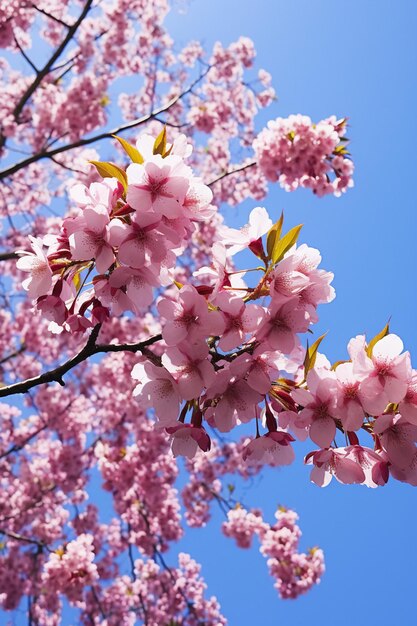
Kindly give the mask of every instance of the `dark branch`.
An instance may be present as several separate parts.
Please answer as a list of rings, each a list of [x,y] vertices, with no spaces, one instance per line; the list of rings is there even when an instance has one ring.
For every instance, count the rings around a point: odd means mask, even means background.
[[[27,158],[0,172],[0,180],[12,175],[22,169],[33,163],[45,158],[50,159],[56,155],[73,149],[91,144],[104,139],[108,139],[123,132],[131,129],[148,122],[156,118],[162,113],[166,112],[185,96],[190,93],[195,86],[206,76],[212,66],[209,66],[185,91],[171,99],[168,103],[163,106],[144,116],[106,132],[101,133],[92,137],[78,140],[72,143],[63,145],[52,150],[39,152]]]
[[[19,255],[15,252],[6,252],[4,253],[0,253],[0,262],[2,261],[6,261],[15,259],[19,258]]]
[[[25,393],[34,387],[47,383],[53,382],[57,382],[62,386],[66,385],[63,379],[64,375],[79,364],[95,354],[115,352],[130,352],[134,353],[139,352],[146,354],[147,347],[162,339],[162,335],[157,335],[141,342],[130,344],[96,344],[101,325],[96,325],[93,330],[86,344],[77,355],[55,368],[38,376],[8,386],[0,387],[0,397]]]
[[[14,33],[13,35],[14,41],[21,54],[23,57],[36,73],[40,72],[39,71],[38,69],[26,53],[18,41]]]
[[[225,172],[221,175],[208,183],[208,186],[211,186],[225,178],[231,175],[241,172],[254,166],[257,165],[257,161],[253,160],[253,161],[238,167],[232,170]]]
[[[13,358],[14,358],[24,352],[27,346],[23,343],[20,348],[0,359],[0,366]]]
[[[25,105],[36,90],[45,76],[49,73],[53,65],[63,52],[72,39],[91,7],[93,0],[87,0],[83,10],[76,22],[69,27],[66,36],[50,58],[44,67],[38,71],[33,81],[22,95],[14,110],[13,115],[17,121]]]
[[[26,543],[32,544],[37,546],[42,549],[46,549],[50,552],[54,552],[44,542],[21,535],[12,531],[8,531],[0,528],[0,534],[4,535],[12,539]]]
[[[72,27],[64,21],[56,17],[43,9],[39,8],[35,3],[31,3],[33,8],[40,13],[56,22],[69,29]]]

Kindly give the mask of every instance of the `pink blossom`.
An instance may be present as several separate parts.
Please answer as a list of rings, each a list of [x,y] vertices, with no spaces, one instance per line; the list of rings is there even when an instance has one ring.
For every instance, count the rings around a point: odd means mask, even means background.
[[[375,344],[370,358],[366,353],[364,336],[358,336],[350,341],[348,348],[352,360],[354,373],[363,379],[361,383],[362,403],[366,411],[372,415],[377,415],[383,411],[388,403],[397,403],[403,400],[407,392],[408,381],[411,377],[411,370],[410,357],[408,352],[401,354],[403,347],[403,343],[397,335],[389,334]]]
[[[292,397],[299,405],[303,407],[299,415],[305,425],[310,424],[309,435],[313,442],[322,447],[326,448],[330,446],[334,438],[336,431],[336,425],[335,421],[336,413],[337,382],[332,372],[319,373],[311,369],[307,377],[308,390],[301,388],[296,389],[291,392]]]
[[[180,349],[173,347],[168,348],[162,358],[162,363],[178,383],[178,387],[182,397],[186,400],[191,400],[199,397],[205,387],[209,387],[215,378],[215,372],[212,364],[208,359],[208,348],[206,344],[183,344]]]
[[[262,397],[260,394],[247,385],[245,381],[231,375],[229,369],[225,368],[218,372],[214,381],[207,390],[207,398],[216,401],[206,411],[205,416],[208,422],[213,424],[222,432],[228,432],[239,422],[247,422],[255,417],[257,404],[261,401]]]
[[[131,225],[125,228],[124,236],[119,245],[118,254],[119,261],[133,268],[140,268],[147,263],[159,263],[164,259],[166,252],[166,247],[163,235],[159,228],[160,218],[151,213],[145,214],[137,214],[132,221]]]
[[[189,185],[190,171],[183,163],[182,159],[177,156],[169,156],[164,159],[159,155],[154,155],[142,165],[134,163],[127,168],[128,184],[127,202],[140,213],[151,211],[158,215],[164,215],[169,218],[174,218],[181,215],[181,210]]]
[[[411,424],[404,420],[400,414],[387,413],[379,416],[374,423],[374,432],[378,437],[382,447],[392,465],[397,467],[403,469],[410,465],[415,455],[416,451],[415,441],[417,443],[417,425]]]
[[[251,354],[245,353],[240,355],[235,359],[231,365],[231,372],[236,373],[245,374],[245,379],[249,386],[256,391],[262,394],[268,393],[271,387],[271,381],[278,376],[279,369],[282,364],[282,359],[280,353],[269,351],[264,351],[264,347],[260,346]]]
[[[223,351],[228,351],[242,344],[246,337],[247,333],[255,332],[264,318],[265,314],[264,309],[257,305],[246,305],[243,299],[228,292],[220,292],[213,302],[219,307],[225,322],[225,328],[223,332],[218,345]]]
[[[295,439],[289,434],[282,431],[269,432],[262,436],[251,440],[244,450],[243,455],[244,460],[250,463],[258,463],[267,464],[274,466],[288,465],[292,463],[295,457],[294,451],[290,443]]]
[[[132,370],[132,378],[139,381],[133,392],[139,403],[146,407],[154,408],[157,417],[161,426],[168,427],[173,425],[177,420],[181,398],[177,383],[171,375],[165,368],[156,366],[148,361],[144,363],[137,363]]]
[[[222,243],[228,247],[228,254],[233,255],[261,239],[261,237],[269,231],[273,224],[265,208],[261,207],[257,207],[251,211],[249,218],[249,223],[239,230],[237,230],[224,226],[219,227],[219,233],[222,239]]]
[[[221,313],[214,311],[209,311],[207,303],[204,297],[199,295],[195,288],[191,286],[184,286],[178,293],[176,301],[170,300],[166,298],[161,300],[158,304],[158,310],[160,314],[166,321],[162,331],[163,338],[169,346],[177,345],[186,339],[192,343],[197,343],[202,341],[210,335],[220,335],[224,328],[224,322]]]
[[[298,307],[298,301],[293,298],[282,305],[276,304],[273,301],[267,311],[267,315],[256,333],[256,339],[260,341],[264,340],[271,349],[280,351],[287,354],[295,348],[298,343],[296,333],[306,331],[310,323],[309,318],[305,310]]]
[[[22,281],[22,286],[28,293],[29,297],[33,299],[46,294],[50,290],[52,283],[52,272],[45,253],[42,248],[42,240],[29,236],[33,252],[19,251],[20,256],[16,264],[17,268],[23,271],[30,272],[30,276]]]
[[[195,426],[192,424],[184,424],[180,423],[175,426],[166,429],[171,436],[171,445],[172,451],[175,457],[180,456],[184,456],[190,459],[194,457],[198,448],[205,452],[210,449],[210,439],[204,428]]]
[[[235,539],[237,545],[241,548],[247,549],[251,547],[254,535],[259,533],[262,528],[267,526],[258,511],[248,511],[241,506],[237,506],[227,512],[227,521],[223,522],[222,527],[222,531],[225,536]]]
[[[413,369],[413,374],[410,381],[408,382],[408,386],[406,394],[404,398],[400,401],[398,409],[403,418],[408,422],[417,426],[417,372]]]
[[[306,464],[314,465],[310,475],[311,481],[321,487],[327,486],[330,482],[333,475],[340,483],[347,484],[364,483],[366,479],[365,474],[361,466],[357,461],[348,457],[348,453],[346,448],[330,449],[320,450],[307,454],[305,461]]]
[[[91,584],[98,579],[98,571],[94,559],[93,536],[85,534],[80,534],[77,539],[69,542],[61,551],[57,551],[50,554],[42,575],[42,583],[61,592],[66,594],[69,599],[73,601],[77,600],[81,598],[83,589],[86,584]]]
[[[154,297],[153,289],[159,286],[159,281],[149,268],[143,267],[139,269],[123,267],[118,267],[112,273],[108,281],[110,289],[116,289],[125,291],[127,297],[132,304],[129,308],[135,312],[141,311],[147,308],[153,301]]]
[[[353,373],[353,363],[341,363],[335,370],[336,375],[338,382],[337,411],[337,415],[341,420],[346,431],[355,431],[361,428],[364,418],[364,410],[361,401],[360,379]]]
[[[358,445],[353,445],[346,448],[347,453],[346,458],[350,459],[359,464],[364,472],[365,476],[364,484],[369,487],[376,488],[374,487],[386,485],[389,475],[388,463],[383,457],[371,449]]]

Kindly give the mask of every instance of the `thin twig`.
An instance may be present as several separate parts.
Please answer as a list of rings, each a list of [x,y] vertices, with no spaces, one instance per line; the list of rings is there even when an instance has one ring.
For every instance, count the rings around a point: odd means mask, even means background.
[[[21,535],[12,531],[7,531],[0,528],[0,533],[12,539],[23,542],[32,544],[38,546],[39,548],[48,550],[50,552],[54,552],[44,542]]]
[[[211,186],[223,179],[231,175],[241,172],[254,166],[257,165],[257,161],[253,159],[253,161],[229,171],[225,172],[218,177],[214,179],[208,183],[208,186]]]
[[[0,172],[0,180],[12,175],[31,164],[45,158],[51,158],[58,154],[80,147],[86,146],[101,140],[111,138],[112,136],[131,129],[155,119],[160,114],[167,111],[190,92],[196,84],[202,80],[211,68],[213,66],[209,66],[209,68],[194,81],[185,91],[171,99],[168,103],[160,107],[151,113],[106,132],[104,132],[89,138],[80,139],[72,143],[63,145],[52,150],[46,150],[35,154],[27,158]]]
[[[23,343],[20,348],[0,359],[0,366],[13,358],[14,358],[24,352],[27,346]]]
[[[13,35],[14,41],[16,45],[23,57],[32,68],[35,72],[36,74],[40,73],[38,69],[28,56],[18,41],[15,34],[13,32]]]
[[[39,86],[43,79],[49,72],[55,62],[61,55],[74,36],[79,27],[86,16],[91,7],[93,0],[87,0],[85,5],[80,15],[74,24],[72,24],[63,40],[52,55],[43,68],[38,71],[32,83],[28,87],[21,97],[15,108],[14,107],[13,116],[17,121],[25,105]]]
[[[37,11],[41,13],[47,17],[60,24],[70,30],[71,26],[64,21],[56,17],[43,9],[39,8],[36,4],[32,2],[32,7]]]

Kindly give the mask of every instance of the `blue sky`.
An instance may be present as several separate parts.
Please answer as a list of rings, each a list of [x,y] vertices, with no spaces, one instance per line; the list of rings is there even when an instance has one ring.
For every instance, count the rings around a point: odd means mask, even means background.
[[[228,44],[242,34],[253,39],[258,53],[257,65],[271,72],[279,100],[260,117],[259,128],[270,118],[297,113],[309,114],[315,122],[331,114],[349,117],[351,148],[356,167],[355,188],[341,198],[317,199],[305,190],[289,194],[274,186],[262,204],[277,218],[284,208],[288,225],[305,223],[300,240],[320,249],[323,257],[322,267],[335,272],[336,301],[321,308],[317,334],[329,330],[323,349],[332,360],[345,358],[348,339],[364,331],[373,337],[391,316],[391,331],[399,333],[412,355],[417,355],[416,322],[417,211],[415,195],[417,123],[416,56],[417,3],[410,1],[373,0],[346,2],[327,0],[259,0],[255,3],[243,0],[177,2],[168,18],[169,31],[180,45],[192,39],[202,40],[208,49],[216,39]],[[219,515],[208,530],[192,532],[182,546],[203,562],[203,571],[211,592],[217,595],[232,626],[320,625],[332,622],[342,626],[416,626],[415,583],[417,497],[412,487],[394,482],[379,490],[333,484],[322,490],[308,482],[309,470],[301,464],[304,451],[299,445],[296,463],[289,468],[269,470],[246,491],[245,500],[264,507],[271,517],[278,502],[298,510],[305,548],[317,544],[325,550],[327,570],[320,586],[295,602],[279,600],[267,574],[265,561],[255,548],[252,552],[236,551],[231,541],[222,537],[216,528],[222,519]],[[233,224],[244,224],[247,213],[228,209]]]

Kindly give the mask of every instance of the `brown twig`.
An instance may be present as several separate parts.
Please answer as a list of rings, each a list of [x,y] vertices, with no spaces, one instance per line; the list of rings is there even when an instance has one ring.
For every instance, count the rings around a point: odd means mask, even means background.
[[[46,150],[35,154],[19,162],[0,172],[0,180],[12,175],[31,164],[45,158],[51,158],[58,154],[80,147],[86,146],[101,140],[110,138],[114,136],[148,122],[156,118],[162,113],[166,112],[185,96],[190,93],[195,86],[206,76],[212,66],[209,66],[185,91],[171,99],[168,103],[160,107],[149,114],[113,129],[110,131],[104,132],[89,138],[80,139],[74,142],[60,146],[51,150]]]
[[[48,547],[44,542],[21,535],[12,531],[8,531],[0,528],[0,534],[4,535],[12,539],[26,543],[32,544],[38,546],[38,548],[45,549],[52,553],[54,551]]]
[[[32,83],[28,87],[21,97],[14,110],[13,114],[16,120],[18,119],[25,105],[36,90],[45,76],[47,75],[55,62],[61,55],[74,36],[79,27],[86,16],[91,7],[93,0],[87,0],[85,5],[78,19],[72,24],[63,40],[52,55],[43,68],[38,71]]]
[[[0,359],[0,365],[7,362],[13,358],[21,354],[25,351],[27,345],[23,344],[22,344],[20,348]]]
[[[241,172],[254,166],[257,165],[257,161],[253,159],[253,161],[229,171],[225,172],[219,176],[208,183],[208,186],[211,186],[223,179],[231,175]]]

